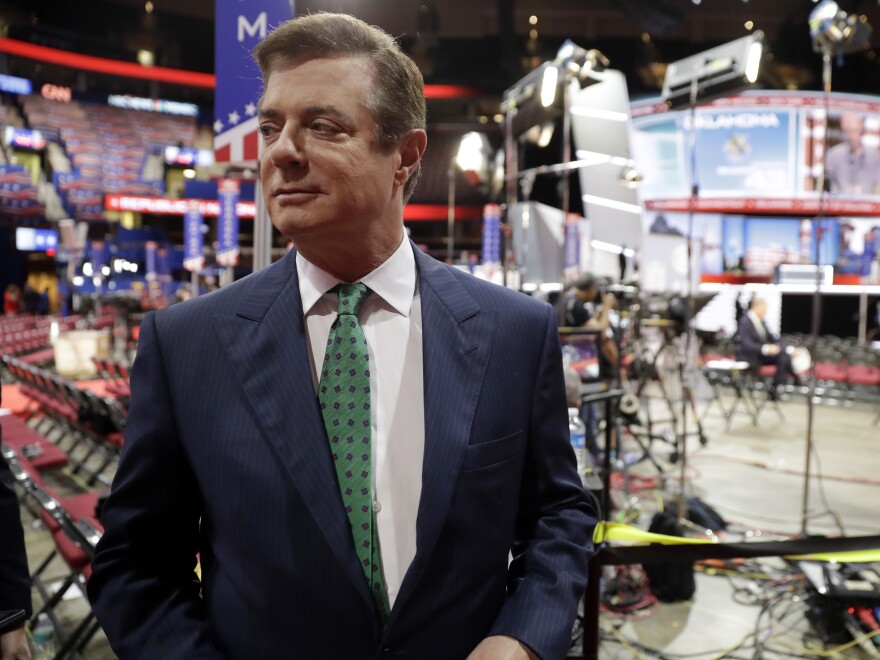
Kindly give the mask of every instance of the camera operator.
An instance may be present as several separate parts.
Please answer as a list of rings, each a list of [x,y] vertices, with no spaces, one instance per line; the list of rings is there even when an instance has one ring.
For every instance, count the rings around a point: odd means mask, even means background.
[[[617,301],[614,295],[606,292],[601,292],[598,281],[592,273],[585,272],[576,280],[563,300],[564,308],[564,325],[571,327],[584,327],[601,331],[599,342],[600,364],[600,373],[603,378],[614,379],[617,369],[619,352],[610,320],[610,312],[617,308]]]

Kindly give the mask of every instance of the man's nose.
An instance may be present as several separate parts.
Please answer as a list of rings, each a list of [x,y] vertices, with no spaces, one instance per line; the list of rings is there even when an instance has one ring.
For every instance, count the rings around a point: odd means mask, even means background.
[[[279,135],[271,150],[271,158],[274,165],[285,168],[294,167],[302,167],[306,165],[308,161],[306,156],[304,135],[303,131],[296,130],[294,127],[286,127]]]

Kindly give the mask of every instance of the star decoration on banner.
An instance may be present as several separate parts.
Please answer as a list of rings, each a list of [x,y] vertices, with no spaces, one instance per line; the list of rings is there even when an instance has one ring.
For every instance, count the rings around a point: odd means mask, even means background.
[[[238,111],[233,110],[233,112],[229,113],[228,116],[228,122],[233,125],[239,124],[238,123],[240,119],[240,115],[236,112]]]
[[[249,117],[253,117],[256,113],[256,107],[254,103],[248,103],[245,107],[245,112]]]
[[[224,124],[218,119],[213,123],[213,128],[215,133],[219,133],[223,130],[224,126]]]

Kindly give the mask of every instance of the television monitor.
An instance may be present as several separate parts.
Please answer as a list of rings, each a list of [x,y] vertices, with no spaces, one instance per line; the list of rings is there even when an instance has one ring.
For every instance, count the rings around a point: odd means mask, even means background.
[[[565,327],[560,327],[559,332],[564,366],[572,368],[578,373],[582,381],[587,383],[600,381],[599,348],[599,340],[601,331],[596,329]]]
[[[58,235],[57,231],[49,229],[41,229],[26,227],[17,227],[15,236],[16,242],[16,249],[20,251],[33,251],[52,252],[56,250],[58,245]]]

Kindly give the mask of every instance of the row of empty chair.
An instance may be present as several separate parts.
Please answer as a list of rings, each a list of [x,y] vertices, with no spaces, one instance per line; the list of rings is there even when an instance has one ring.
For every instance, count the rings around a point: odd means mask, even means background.
[[[813,369],[817,382],[818,394],[823,397],[847,400],[876,400],[880,395],[880,349],[871,344],[861,343],[855,340],[829,336],[819,338],[812,354]],[[736,353],[736,341],[731,338],[722,338],[717,345],[707,350],[703,360],[722,359],[729,358]],[[782,339],[787,345],[811,350],[811,340],[808,334],[785,334]],[[774,373],[774,366],[762,370],[766,376]],[[812,372],[801,375],[801,380],[805,382]]]
[[[76,316],[63,318],[36,316],[18,316],[0,319],[0,357],[11,356],[23,356],[27,354],[32,354],[28,361],[38,363],[50,361],[52,357],[50,342],[53,322],[57,323],[58,331],[63,332],[74,329],[82,317]]]
[[[3,358],[4,364],[11,377],[20,383],[20,391],[31,402],[24,413],[26,420],[33,420],[35,430],[55,442],[67,455],[71,474],[82,475],[89,487],[99,483],[110,484],[110,478],[107,474],[115,464],[122,446],[126,412],[123,402],[112,397],[100,396],[87,389],[81,389],[72,381],[47,370],[8,356]]]
[[[127,401],[130,397],[130,375],[128,365],[118,360],[96,356],[91,359],[95,365],[98,376],[105,380],[105,387],[108,394],[121,401]]]

